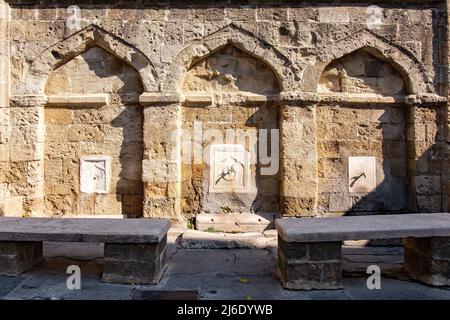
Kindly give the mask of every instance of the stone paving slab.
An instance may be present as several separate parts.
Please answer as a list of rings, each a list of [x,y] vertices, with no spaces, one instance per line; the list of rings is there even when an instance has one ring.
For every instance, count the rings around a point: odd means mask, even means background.
[[[290,242],[324,242],[349,240],[372,239],[404,238],[409,237],[446,237],[450,236],[450,214],[444,213],[434,213],[432,214],[409,214],[365,216],[351,216],[319,218],[286,218],[276,220],[276,227],[283,240]]]
[[[184,291],[198,292],[198,299],[230,299],[245,300],[249,299],[304,300],[397,299],[450,299],[450,288],[436,288],[409,281],[403,281],[382,277],[380,290],[369,290],[366,285],[367,275],[363,273],[356,277],[343,279],[344,290],[289,291],[283,289],[273,273],[276,262],[276,250],[227,249],[189,249],[177,248],[174,238],[169,238],[168,245],[169,267],[158,285],[127,285],[103,283],[100,279],[103,266],[102,245],[93,243],[86,244],[74,243],[44,243],[45,261],[19,277],[0,277],[0,299],[14,300],[19,299],[86,299],[91,300],[106,299],[121,300],[171,297]],[[65,272],[70,265],[79,265],[82,273],[82,290],[69,290],[66,286],[67,279],[70,275]],[[386,252],[395,255],[402,251],[398,248],[369,248],[365,251],[361,248],[350,248],[361,256],[367,256],[373,261],[372,256],[363,254],[368,252],[374,254]],[[84,249],[93,260],[78,260],[59,257],[63,255],[81,258]],[[374,262],[361,261],[359,265],[361,270]],[[381,263],[383,256],[379,257]]]
[[[97,242],[120,243],[155,243],[160,242],[169,229],[171,222],[167,219],[80,219],[72,218],[62,219],[40,218],[18,218],[0,217],[0,241],[46,241],[69,242]]]

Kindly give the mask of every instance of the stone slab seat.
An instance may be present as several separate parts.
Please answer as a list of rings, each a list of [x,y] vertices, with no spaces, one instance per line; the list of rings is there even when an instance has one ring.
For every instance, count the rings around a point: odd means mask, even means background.
[[[342,264],[341,249],[342,241],[349,240],[404,238],[405,251],[405,270],[415,279],[430,285],[443,286],[450,285],[450,213],[430,213],[428,214],[407,214],[385,215],[351,216],[320,218],[285,218],[276,220],[276,228],[278,232],[278,275],[284,287],[290,289],[302,290],[321,289],[337,289],[342,288]]]
[[[167,233],[171,224],[168,219],[107,219],[85,218],[18,218],[0,217],[0,275],[17,276],[43,260],[42,251],[42,242],[105,242],[103,281],[110,282],[145,284],[153,284],[159,281],[167,266],[166,257]]]

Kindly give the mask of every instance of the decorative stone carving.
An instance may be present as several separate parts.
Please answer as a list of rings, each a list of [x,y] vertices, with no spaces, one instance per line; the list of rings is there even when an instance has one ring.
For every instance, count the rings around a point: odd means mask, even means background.
[[[108,193],[110,181],[110,158],[106,156],[90,156],[81,158],[80,167],[80,191],[84,193],[95,193],[104,194]]]
[[[250,184],[250,154],[245,150],[244,146],[237,144],[216,144],[211,146],[210,153],[210,183],[209,192],[214,193],[225,193],[229,192],[238,193],[246,193],[251,191]]]
[[[360,193],[372,192],[376,186],[376,161],[375,157],[349,157],[348,160],[349,184],[349,192]]]

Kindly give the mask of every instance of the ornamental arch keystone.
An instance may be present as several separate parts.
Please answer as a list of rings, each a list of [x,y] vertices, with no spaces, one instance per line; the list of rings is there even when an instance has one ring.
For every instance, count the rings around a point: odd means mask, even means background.
[[[41,53],[39,57],[31,64],[30,74],[24,87],[31,92],[21,92],[21,94],[44,94],[45,86],[50,73],[53,71],[94,46],[98,46],[127,63],[137,71],[143,83],[145,91],[157,91],[157,74],[152,63],[145,54],[123,40],[111,33],[95,25],[90,25],[62,41],[51,46]]]

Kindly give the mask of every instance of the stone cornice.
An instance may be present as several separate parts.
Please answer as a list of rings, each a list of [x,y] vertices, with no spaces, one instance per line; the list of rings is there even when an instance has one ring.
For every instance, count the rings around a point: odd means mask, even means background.
[[[419,105],[441,104],[449,101],[446,97],[433,94],[417,94],[405,96],[385,96],[377,94],[367,93],[320,93],[291,91],[278,94],[270,94],[264,95],[239,92],[209,93],[211,92],[194,92],[182,94],[174,92],[145,92],[138,98],[141,105],[146,106],[164,104],[180,103],[186,106],[196,106],[200,107],[204,106],[213,105],[234,104],[238,105],[269,102],[279,102],[288,104],[295,103],[332,103],[355,104],[389,104],[396,105],[400,104]],[[38,105],[59,106],[66,106],[105,105],[109,103],[109,94],[73,94],[71,95],[17,95],[11,98],[11,102],[15,106],[29,107]]]
[[[49,98],[45,95],[16,95],[11,98],[11,106],[14,107],[30,107],[43,106],[47,103],[48,99]]]
[[[139,97],[139,101],[141,105],[146,106],[146,105],[165,104],[178,103],[182,100],[180,94],[175,92],[145,92]]]
[[[60,107],[67,106],[101,106],[109,104],[109,94],[88,94],[84,95],[78,94],[80,95],[52,95],[48,96],[47,106],[62,106]]]

